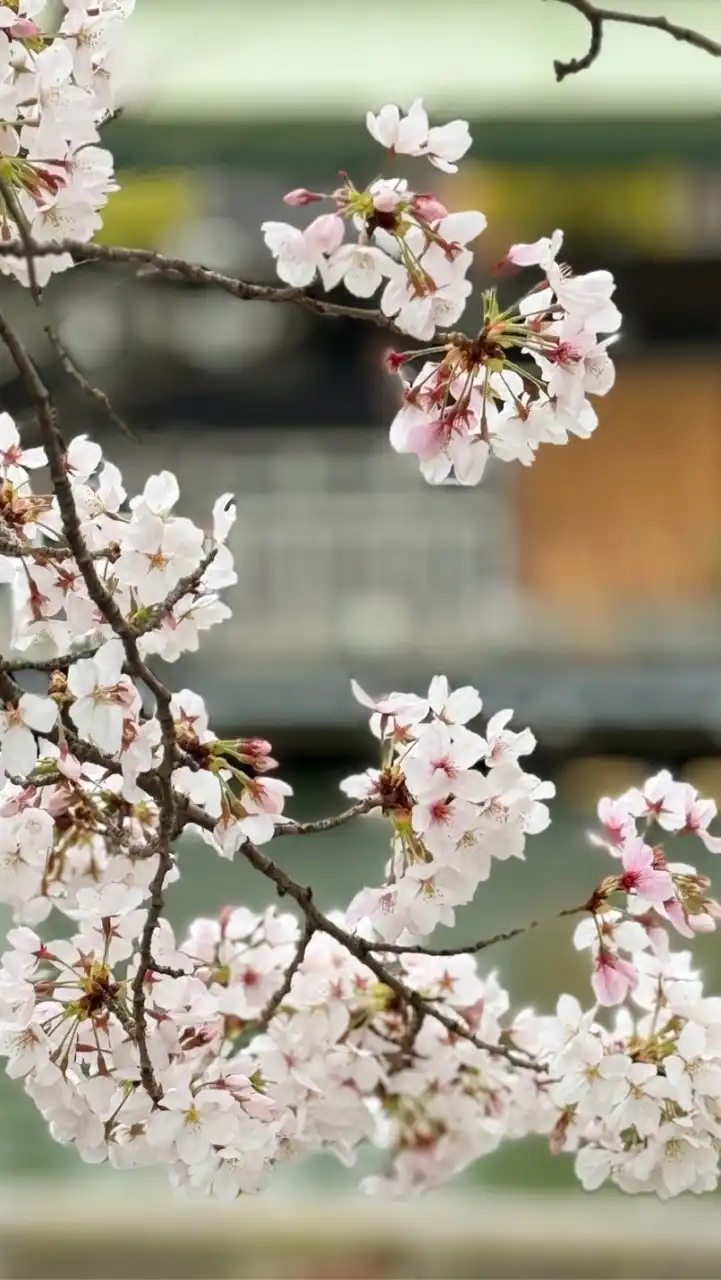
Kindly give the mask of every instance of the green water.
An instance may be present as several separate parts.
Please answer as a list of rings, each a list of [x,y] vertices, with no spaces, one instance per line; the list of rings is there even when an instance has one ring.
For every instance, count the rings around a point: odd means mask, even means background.
[[[588,844],[584,834],[592,816],[555,808],[552,828],[528,841],[526,862],[498,863],[488,883],[481,886],[475,902],[460,911],[455,931],[438,930],[438,945],[490,935],[532,919],[550,917],[561,907],[583,901],[609,868],[608,859]],[[318,836],[282,839],[272,853],[298,881],[312,885],[321,908],[345,905],[360,885],[378,883],[387,854],[382,832],[370,818]],[[548,924],[519,939],[498,945],[480,957],[484,971],[497,969],[515,1008],[531,1004],[550,1012],[560,990],[570,991],[589,1004],[588,961],[571,948],[572,921]],[[216,913],[222,904],[244,904],[257,910],[272,901],[269,884],[244,864],[218,859],[205,844],[188,841],[180,853],[181,879],[167,891],[167,911],[178,932],[194,916]],[[78,1161],[72,1150],[55,1144],[20,1086],[0,1075],[0,1179],[3,1175],[88,1174],[91,1170]],[[506,1146],[477,1165],[470,1176],[493,1186],[564,1186],[572,1183],[570,1161],[549,1156],[542,1141],[534,1139]],[[337,791],[337,779],[350,770],[341,767],[337,772],[327,768],[310,776],[301,771],[286,774],[295,785],[297,798],[289,811],[300,820],[323,816],[344,808],[344,797]],[[706,972],[709,991],[721,990],[721,957],[713,936],[694,943],[695,954]],[[358,1170],[347,1172],[330,1159],[315,1161],[310,1170],[320,1185],[347,1186],[358,1178]],[[689,859],[710,873],[714,870],[712,858],[695,841]],[[308,1177],[309,1165],[288,1173],[288,1179]],[[92,1167],[92,1176],[118,1176],[112,1171]]]

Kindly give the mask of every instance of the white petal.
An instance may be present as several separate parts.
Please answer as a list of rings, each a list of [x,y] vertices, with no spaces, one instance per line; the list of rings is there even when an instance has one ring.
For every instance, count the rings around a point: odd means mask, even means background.
[[[13,725],[2,735],[2,750],[0,758],[4,771],[14,776],[27,777],[32,771],[37,760],[37,747],[31,731],[23,725]]]
[[[40,697],[31,693],[26,693],[21,698],[19,704],[22,715],[23,722],[31,728],[42,733],[49,733],[54,726],[57,716],[57,705],[51,699]]]

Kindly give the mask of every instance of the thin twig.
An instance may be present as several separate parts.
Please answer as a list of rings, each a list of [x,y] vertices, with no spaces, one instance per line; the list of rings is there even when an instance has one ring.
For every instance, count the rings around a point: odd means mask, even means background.
[[[180,978],[188,976],[188,970],[157,964],[152,958],[147,971],[172,978]]]
[[[302,965],[310,942],[315,932],[315,927],[307,919],[303,932],[292,960],[286,968],[282,984],[269,1000],[258,1018],[258,1025],[261,1030],[266,1028],[290,992],[294,976]]]
[[[11,558],[30,559],[41,565],[53,562],[62,562],[73,557],[74,553],[69,547],[57,546],[37,546],[24,544],[18,541],[10,541],[9,530],[0,527],[0,553]],[[118,559],[121,551],[119,544],[114,543],[100,550],[87,551],[92,560],[108,560],[111,564]]]
[[[585,18],[590,28],[590,43],[586,54],[580,58],[567,61],[555,60],[553,65],[557,81],[561,82],[568,76],[588,69],[599,57],[602,47],[604,24],[614,22],[657,30],[680,42],[688,44],[714,57],[721,57],[721,44],[697,31],[672,22],[663,15],[657,16],[629,13],[621,10],[600,8],[590,0],[554,0],[575,10]]]
[[[302,887],[265,854],[250,842],[246,842],[239,850],[253,867],[273,882],[281,895],[291,897],[301,909],[309,925],[335,939],[372,972],[380,982],[409,1007],[436,1020],[453,1035],[467,1040],[475,1046],[491,1055],[504,1058],[512,1065],[526,1069],[543,1070],[540,1064],[533,1060],[519,1055],[505,1046],[482,1040],[473,1033],[467,1023],[458,1018],[445,1013],[435,1002],[412,988],[373,955],[372,949],[366,941],[351,934],[324,915],[315,905],[311,888]],[[204,825],[209,821],[203,813]]]
[[[113,407],[106,393],[100,388],[93,385],[82,373],[52,326],[46,324],[45,332],[59,359],[65,371],[87,397],[91,399],[99,406],[118,429],[135,443],[142,443],[139,437],[125,422]]]
[[[593,898],[582,904],[562,909],[546,920],[532,920],[523,925],[479,940],[473,943],[446,948],[432,948],[414,944],[395,944],[380,942],[369,944],[369,950],[396,955],[409,954],[418,954],[436,957],[451,957],[466,954],[476,954],[492,946],[521,936],[543,925],[559,919],[594,910],[597,904]]]
[[[0,193],[18,228],[18,234],[23,247],[22,252],[27,264],[29,289],[35,305],[39,307],[42,302],[42,294],[38,283],[34,260],[33,241],[28,221],[10,184],[4,178],[0,177]]]
[[[205,554],[197,567],[180,579],[162,601],[148,610],[147,616],[134,619],[134,627],[136,636],[141,636],[161,625],[163,621],[182,598],[191,593],[197,588],[206,570],[213,562],[217,556],[219,548],[216,543]]]
[[[339,814],[322,819],[301,823],[291,821],[281,824],[276,828],[275,836],[302,835],[321,833],[342,826],[356,818],[381,807],[384,802],[379,796],[370,796],[363,799],[353,806]]]
[[[38,257],[69,252],[76,263],[96,261],[125,264],[137,263],[151,266],[162,275],[170,278],[181,279],[193,284],[217,287],[238,299],[274,303],[291,303],[319,315],[365,321],[392,332],[400,333],[394,322],[377,309],[349,306],[315,298],[298,288],[265,285],[248,282],[182,259],[168,257],[155,251],[69,240],[61,240],[45,243],[16,241],[0,242],[0,255]]]

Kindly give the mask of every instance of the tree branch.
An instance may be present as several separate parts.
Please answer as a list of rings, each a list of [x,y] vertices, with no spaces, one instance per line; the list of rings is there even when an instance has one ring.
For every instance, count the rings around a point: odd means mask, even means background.
[[[446,948],[429,948],[421,945],[409,944],[392,944],[381,942],[370,944],[370,950],[388,953],[395,955],[410,954],[419,954],[436,957],[451,957],[465,954],[473,955],[501,942],[507,941],[523,935],[543,925],[559,919],[595,910],[598,904],[594,895],[583,904],[565,908],[546,920],[532,920],[521,926],[478,940],[473,943]]]
[[[583,57],[567,61],[555,60],[553,65],[557,81],[561,82],[568,76],[588,69],[599,57],[602,47],[604,24],[616,22],[661,31],[677,41],[688,44],[714,57],[721,57],[721,44],[699,32],[672,22],[663,15],[657,16],[630,13],[613,9],[600,8],[590,0],[553,0],[573,9],[585,18],[590,28],[590,42],[588,50]]]
[[[283,823],[276,828],[275,836],[294,835],[304,835],[324,832],[344,825],[355,818],[368,813],[382,806],[383,802],[379,796],[370,796],[363,799],[353,806],[339,814],[326,818],[304,823],[299,823],[291,821]]]
[[[286,969],[282,984],[269,1000],[258,1019],[259,1028],[265,1030],[286,997],[290,992],[294,976],[304,961],[309,944],[316,931],[315,927],[306,919],[306,924],[296,950],[294,957]]]
[[[48,324],[45,328],[46,336],[56,352],[64,370],[86,396],[94,401],[105,413],[117,428],[135,443],[140,444],[140,439],[117,413],[114,409],[106,393],[100,388],[95,386],[84,376],[67,350],[53,327]],[[32,251],[28,260],[32,262]]]
[[[156,251],[66,240],[42,243],[28,239],[27,243],[19,240],[0,243],[0,255],[32,257],[69,253],[78,264],[94,261],[126,264],[135,263],[152,267],[163,276],[183,280],[193,284],[216,287],[241,300],[275,303],[291,303],[320,316],[328,316],[364,321],[395,333],[400,333],[394,322],[377,309],[339,304],[315,298],[298,288],[264,285],[248,282],[182,259],[168,257]]]
[[[468,1024],[438,1008],[435,1002],[410,987],[373,955],[373,946],[365,940],[349,933],[320,912],[314,903],[312,889],[301,886],[257,847],[247,841],[239,850],[251,865],[275,884],[280,896],[290,896],[301,909],[309,927],[324,932],[342,945],[374,974],[380,983],[391,991],[403,1003],[420,1014],[432,1017],[442,1025],[453,1035],[466,1039],[476,1047],[494,1056],[502,1057],[515,1067],[540,1071],[544,1068],[534,1060],[524,1057],[505,1046],[482,1040],[473,1033]],[[212,821],[202,814],[206,828]]]

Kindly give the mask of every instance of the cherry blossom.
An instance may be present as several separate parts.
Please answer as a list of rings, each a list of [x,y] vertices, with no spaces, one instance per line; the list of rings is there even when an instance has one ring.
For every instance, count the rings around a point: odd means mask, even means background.
[[[37,760],[38,752],[34,732],[47,733],[51,730],[57,717],[57,705],[51,700],[26,692],[19,699],[17,705],[0,711],[0,738],[2,745],[0,756],[0,768],[7,774],[25,777],[32,772]]]
[[[84,738],[111,754],[117,754],[121,746],[125,713],[137,696],[131,682],[122,673],[124,654],[121,642],[113,637],[100,647],[93,658],[81,659],[70,667],[68,675],[68,689],[74,699],[69,712],[71,719]]]
[[[221,493],[199,526],[186,515],[176,475],[165,469],[128,494],[118,466],[86,435],[57,447],[45,423],[44,448],[26,448],[12,418],[0,416],[4,580],[14,592],[13,661],[6,664],[0,726],[0,899],[13,919],[0,958],[0,1056],[42,1116],[52,1140],[73,1146],[80,1160],[126,1169],[160,1166],[175,1188],[228,1200],[263,1189],[281,1164],[326,1151],[351,1166],[364,1144],[385,1154],[383,1174],[363,1185],[382,1194],[407,1195],[441,1185],[504,1142],[535,1133],[573,1160],[580,1185],[667,1196],[710,1191],[717,1185],[721,1107],[721,998],[706,995],[691,951],[673,951],[672,939],[715,930],[721,917],[709,876],[675,857],[675,839],[693,837],[715,854],[715,804],[665,770],[621,795],[599,800],[593,843],[613,860],[576,905],[565,904],[544,926],[589,967],[588,1002],[561,992],[552,1013],[514,1008],[496,973],[478,971],[477,954],[520,927],[460,950],[428,940],[480,891],[498,862],[535,856],[533,836],[549,826],[554,785],[525,768],[537,740],[506,708],[472,728],[484,709],[479,691],[435,674],[426,692],[370,695],[354,680],[351,694],[369,714],[371,757],[340,788],[360,803],[318,823],[296,823],[286,814],[292,795],[261,725],[239,724],[232,738],[218,737],[199,693],[167,689],[150,660],[175,662],[232,614],[221,593],[237,581],[232,533],[236,510],[233,494]],[[399,402],[389,430],[392,449],[413,456],[428,483],[478,484],[490,460],[532,466],[541,447],[590,437],[599,423],[590,398],[610,393],[615,377],[610,352],[621,323],[609,271],[576,274],[560,259],[562,232],[508,249],[501,274],[535,268],[540,278],[510,289],[494,282],[472,303],[473,247],[487,220],[392,173],[358,185],[344,172],[330,193],[298,187],[284,198],[288,207],[327,206],[308,226],[266,221],[261,228],[287,296],[312,284],[372,300],[373,319],[427,345],[386,353],[386,368],[398,378]],[[68,0],[58,35],[43,32],[40,0],[0,9],[0,86],[5,182],[17,201],[5,210],[5,235],[52,246],[60,237],[92,238],[115,185],[112,155],[99,144],[101,122],[113,101],[113,46],[133,0]],[[340,826],[372,810],[368,846],[386,848],[387,865],[359,886],[346,907],[323,915],[312,891],[273,858],[278,837]],[[165,889],[181,875],[174,842],[187,832],[201,835],[205,852],[252,865],[300,914],[230,904],[177,936],[166,914]],[[366,117],[370,134],[389,152],[453,173],[472,143],[466,121],[432,124],[419,97],[405,113],[391,104]],[[0,257],[0,270],[41,287],[74,258],[52,253]],[[455,331],[468,305],[473,338]],[[52,492],[36,473],[49,460]]]

